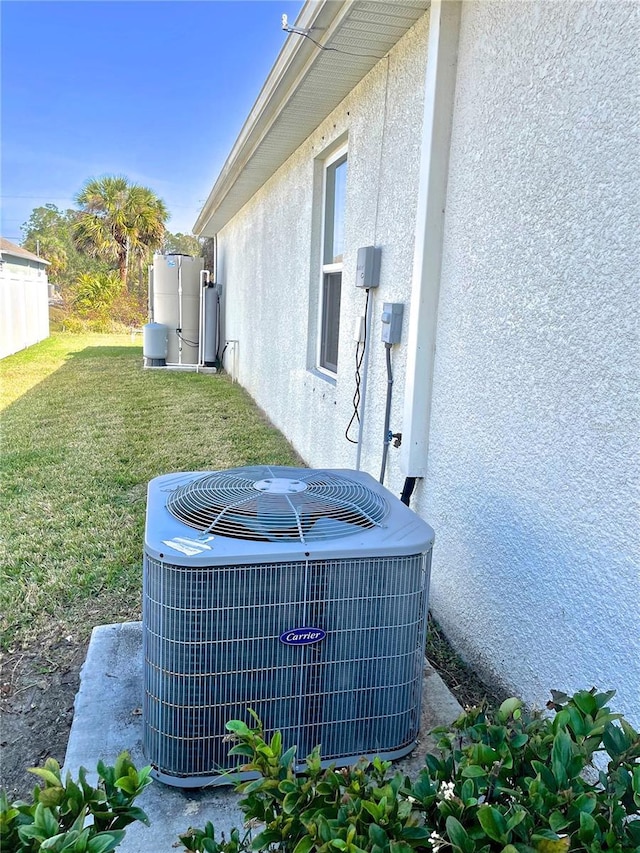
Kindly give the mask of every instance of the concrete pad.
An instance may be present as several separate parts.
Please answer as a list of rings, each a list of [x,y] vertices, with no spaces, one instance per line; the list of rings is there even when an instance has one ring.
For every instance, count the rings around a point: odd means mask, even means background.
[[[122,750],[127,749],[137,767],[147,764],[142,753],[142,625],[137,622],[96,627],[93,631],[75,702],[75,711],[65,759],[65,769],[76,775],[81,765],[93,772],[99,760],[111,765]],[[234,826],[242,827],[242,814],[238,807],[238,796],[231,788],[177,789],[154,782],[136,802],[150,816],[151,828],[138,824],[131,825],[119,850],[123,853],[175,853],[177,837],[191,826],[202,827],[208,819],[213,822],[218,834],[228,834]],[[462,709],[437,673],[426,662],[420,737],[416,750],[397,764],[400,770],[410,776],[416,776],[423,765],[426,752],[433,748],[433,742],[426,734],[434,727],[448,724],[460,714]]]

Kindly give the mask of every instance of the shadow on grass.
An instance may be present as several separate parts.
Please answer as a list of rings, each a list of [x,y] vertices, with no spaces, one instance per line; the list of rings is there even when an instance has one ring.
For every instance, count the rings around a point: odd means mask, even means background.
[[[119,350],[123,353],[138,353],[142,361],[142,351],[140,346],[134,343],[120,344],[106,343],[98,346],[94,343],[100,340],[100,335],[53,335],[39,343],[6,357],[0,361],[0,410],[5,409],[31,390],[47,380],[74,358],[80,357],[90,351],[105,352],[109,350]],[[121,339],[125,336],[104,335],[105,339],[112,342],[115,338]]]
[[[140,348],[101,345],[70,352],[61,365],[6,408],[3,414],[5,492],[1,500],[7,556],[0,589],[1,626],[3,642],[32,635],[45,618],[75,623],[70,628],[86,633],[90,626],[138,612],[146,487],[151,478],[173,471],[214,470],[254,464],[301,464],[284,436],[270,424],[243,389],[223,375],[143,370]]]

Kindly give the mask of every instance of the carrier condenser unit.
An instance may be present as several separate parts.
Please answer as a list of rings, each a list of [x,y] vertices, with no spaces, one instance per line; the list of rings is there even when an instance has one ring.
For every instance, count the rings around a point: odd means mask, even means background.
[[[247,709],[254,709],[268,733],[280,729],[285,749],[295,744],[300,761],[319,743],[324,761],[345,766],[363,755],[399,758],[412,750],[419,730],[430,566],[433,530],[365,472],[270,467],[248,467],[222,471],[171,474],[151,480],[148,491],[143,584],[144,705],[143,709],[144,750],[158,780],[185,788],[227,782],[243,761],[230,755],[225,722],[237,718],[252,723]]]

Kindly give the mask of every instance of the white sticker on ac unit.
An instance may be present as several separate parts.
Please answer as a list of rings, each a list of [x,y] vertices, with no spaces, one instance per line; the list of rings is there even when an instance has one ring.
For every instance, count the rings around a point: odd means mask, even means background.
[[[210,541],[215,537],[209,536],[206,541],[193,539],[182,537],[176,537],[171,540],[163,540],[163,544],[175,550],[188,556],[194,556],[208,550],[212,550],[210,545],[206,544],[207,541]]]

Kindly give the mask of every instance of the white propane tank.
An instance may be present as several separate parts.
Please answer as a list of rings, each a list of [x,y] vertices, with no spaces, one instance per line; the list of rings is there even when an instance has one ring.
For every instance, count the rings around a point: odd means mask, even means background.
[[[152,322],[143,325],[143,355],[146,360],[147,366],[165,366],[168,348],[168,329],[166,325],[160,323]]]

